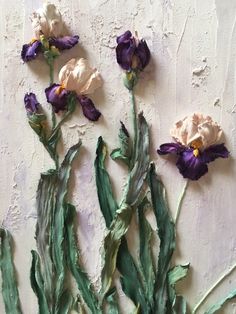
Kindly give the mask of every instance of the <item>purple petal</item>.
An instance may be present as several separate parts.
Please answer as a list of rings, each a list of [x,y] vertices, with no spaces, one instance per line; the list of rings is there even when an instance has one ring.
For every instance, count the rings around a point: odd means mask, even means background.
[[[33,114],[37,112],[39,106],[39,102],[37,101],[36,96],[34,93],[29,93],[25,94],[24,100],[26,112],[29,114]]]
[[[148,64],[150,60],[150,55],[151,57],[150,51],[145,40],[142,39],[139,43],[136,49],[135,50],[135,55],[138,57],[140,65],[138,66],[140,70],[143,70]]]
[[[66,36],[58,38],[50,38],[49,41],[50,45],[53,46],[54,46],[60,50],[70,49],[75,46],[78,42],[79,40],[79,36],[75,35],[76,36]]]
[[[184,149],[182,145],[178,143],[164,143],[166,144],[162,144],[158,150],[157,149],[157,153],[160,155],[173,154],[179,154]]]
[[[202,157],[206,163],[212,162],[213,161],[218,158],[228,158],[229,156],[229,152],[225,146],[223,145],[225,144],[218,144],[216,145],[212,145],[205,149],[202,154]]]
[[[186,148],[186,150],[181,153],[178,158],[176,165],[178,168],[183,177],[192,180],[197,180],[202,176],[208,172],[208,168],[206,162],[202,159],[200,154],[198,157],[195,157],[193,153],[193,149],[190,149]]]
[[[24,62],[27,62],[36,58],[36,57],[41,50],[41,47],[42,45],[40,41],[37,40],[33,42],[32,43],[23,45],[21,53],[21,57]]]
[[[67,97],[69,96],[70,92],[63,88],[62,87],[60,84],[54,84],[45,89],[45,92],[47,100],[53,107],[54,111],[57,113],[60,111],[66,110],[67,108]]]
[[[91,99],[88,98],[84,96],[80,96],[78,97],[80,104],[81,104],[83,113],[85,117],[92,121],[97,121],[101,115],[101,114],[95,107]]]
[[[132,37],[130,39],[122,41],[119,42],[116,48],[116,56],[118,64],[125,70],[130,70],[132,66],[132,58],[133,58],[136,47],[135,39]]]
[[[127,31],[123,34],[119,36],[118,36],[116,40],[118,44],[123,42],[125,41],[129,41],[132,36],[132,34],[129,30]]]

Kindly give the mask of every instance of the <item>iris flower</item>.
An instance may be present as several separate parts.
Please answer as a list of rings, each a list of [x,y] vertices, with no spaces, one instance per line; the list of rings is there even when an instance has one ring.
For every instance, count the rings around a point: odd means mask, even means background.
[[[44,4],[43,8],[40,9],[36,12],[34,12],[31,18],[32,22],[32,26],[34,30],[35,36],[28,44],[23,45],[21,53],[21,59],[25,62],[35,59],[40,52],[50,52],[52,58],[59,55],[59,51],[72,48],[74,46],[78,43],[79,36],[63,36],[64,24],[60,13],[57,9],[54,4]]]
[[[77,98],[82,107],[83,113],[89,120],[93,121],[97,121],[101,114],[95,107],[91,99],[87,95],[91,94],[98,88],[102,85],[102,79],[99,73],[96,69],[91,68],[87,60],[82,58],[78,59],[71,59],[66,65],[61,68],[59,75],[59,84],[54,84],[45,89],[47,100],[53,107],[56,113],[67,109],[67,98],[73,91],[77,96]]]
[[[120,36],[117,37],[117,41],[116,54],[118,64],[125,70],[127,71],[136,70],[142,71],[148,64],[150,60],[150,51],[145,40],[141,39],[140,41],[138,38],[136,33],[134,37],[130,31],[126,31],[125,33]]]
[[[171,136],[175,139],[176,142],[162,144],[157,151],[159,155],[173,154],[177,156],[177,160],[176,165],[183,177],[192,180],[197,180],[209,171],[207,164],[218,158],[225,158],[229,157],[229,152],[223,143],[219,143],[222,136],[222,128],[208,116],[205,117],[201,114],[193,114],[192,116],[186,117],[182,120],[178,121],[170,132]]]

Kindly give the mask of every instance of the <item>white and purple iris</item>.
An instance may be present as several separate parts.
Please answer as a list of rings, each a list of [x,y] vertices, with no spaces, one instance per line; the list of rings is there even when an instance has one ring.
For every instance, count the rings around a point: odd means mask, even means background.
[[[126,31],[125,33],[117,37],[116,57],[118,63],[124,70],[128,71],[137,70],[142,71],[148,64],[150,60],[150,51],[145,40],[141,39],[140,41],[136,35],[136,33],[134,37],[130,31]]]
[[[87,60],[82,58],[78,59],[72,59],[63,66],[59,73],[59,84],[53,84],[45,90],[47,101],[52,105],[55,112],[67,110],[67,98],[71,93],[75,93],[79,102],[81,105],[83,113],[89,120],[93,121],[97,121],[101,114],[95,107],[92,101],[88,96],[94,92],[98,88],[102,85],[102,79],[100,74],[97,69],[91,68]]]
[[[74,47],[78,42],[80,36],[63,36],[64,24],[60,13],[57,9],[54,4],[44,4],[43,8],[40,9],[36,12],[34,12],[31,18],[35,36],[28,44],[23,45],[21,53],[21,57],[24,62],[27,62],[36,58],[40,52],[45,52],[45,50],[54,50],[58,55],[60,51]]]
[[[197,180],[209,171],[207,164],[218,158],[225,158],[229,157],[229,152],[223,143],[219,143],[222,136],[222,128],[208,116],[204,116],[201,114],[194,114],[191,116],[186,117],[182,120],[178,121],[170,132],[171,136],[175,139],[176,142],[162,144],[157,151],[160,155],[172,154],[177,155],[177,160],[176,165],[183,177],[192,180]]]

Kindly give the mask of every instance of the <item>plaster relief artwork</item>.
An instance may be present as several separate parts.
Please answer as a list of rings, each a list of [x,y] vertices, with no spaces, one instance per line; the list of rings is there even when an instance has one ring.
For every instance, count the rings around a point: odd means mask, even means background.
[[[234,199],[235,187],[235,57],[235,28],[236,6],[232,1],[179,1],[101,1],[65,0],[45,1],[15,1],[1,2],[0,31],[2,40],[0,80],[0,153],[1,157],[0,264],[0,313],[14,314],[29,313],[51,314],[62,313],[125,313],[192,314],[235,313],[236,285],[236,246],[234,222],[236,218]]]

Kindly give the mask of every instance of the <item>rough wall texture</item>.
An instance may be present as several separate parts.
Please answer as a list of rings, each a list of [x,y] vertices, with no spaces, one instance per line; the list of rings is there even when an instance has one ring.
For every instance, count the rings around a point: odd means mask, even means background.
[[[80,228],[78,234],[84,263],[94,283],[99,286],[99,277],[101,265],[100,255],[102,242],[105,232],[105,225],[99,209],[95,186],[93,164],[97,135],[103,135],[110,148],[114,148],[120,119],[130,124],[129,96],[122,85],[121,72],[115,61],[115,37],[127,29],[137,30],[147,41],[152,53],[152,62],[143,75],[144,82],[137,88],[139,107],[144,113],[151,126],[152,144],[152,156],[167,188],[169,201],[172,213],[176,211],[176,203],[184,182],[173,164],[156,156],[155,150],[158,145],[169,140],[169,128],[175,120],[195,111],[200,111],[210,115],[221,124],[225,132],[225,141],[232,155],[229,161],[219,160],[209,166],[209,174],[188,187],[178,225],[178,253],[175,258],[181,262],[190,262],[192,267],[189,277],[180,288],[191,306],[196,303],[209,286],[228,268],[236,261],[236,237],[235,232],[236,210],[234,201],[236,189],[235,173],[236,143],[236,68],[236,2],[231,0],[119,0],[55,0],[68,26],[74,34],[79,34],[81,40],[79,46],[63,54],[56,62],[56,75],[63,64],[73,57],[85,57],[100,70],[104,80],[104,87],[93,96],[104,117],[96,124],[90,123],[82,115],[79,107],[72,119],[65,124],[63,132],[65,146],[61,148],[62,153],[81,137],[84,145],[80,159],[75,165],[75,171],[71,186],[71,196],[77,209]],[[21,297],[24,313],[36,313],[37,303],[29,283],[30,250],[35,247],[34,235],[36,218],[35,205],[35,195],[40,173],[48,169],[52,163],[40,143],[27,124],[23,102],[24,92],[34,91],[42,104],[49,108],[45,100],[43,91],[48,83],[48,69],[40,58],[28,65],[23,65],[20,59],[20,52],[22,44],[31,40],[32,32],[29,17],[30,13],[42,5],[42,0],[1,0],[0,21],[1,46],[0,53],[0,198],[1,202],[0,219],[4,226],[10,229],[15,239],[15,254]],[[222,296],[236,286],[236,273],[233,273],[215,292],[208,300],[208,304]],[[118,165],[110,161],[109,167],[114,175],[114,182],[119,196],[126,172]],[[132,306],[123,296],[120,297],[125,307],[124,313],[128,313]],[[224,313],[236,313],[236,309],[232,304],[226,307]],[[3,303],[0,298],[0,312],[4,314]]]

